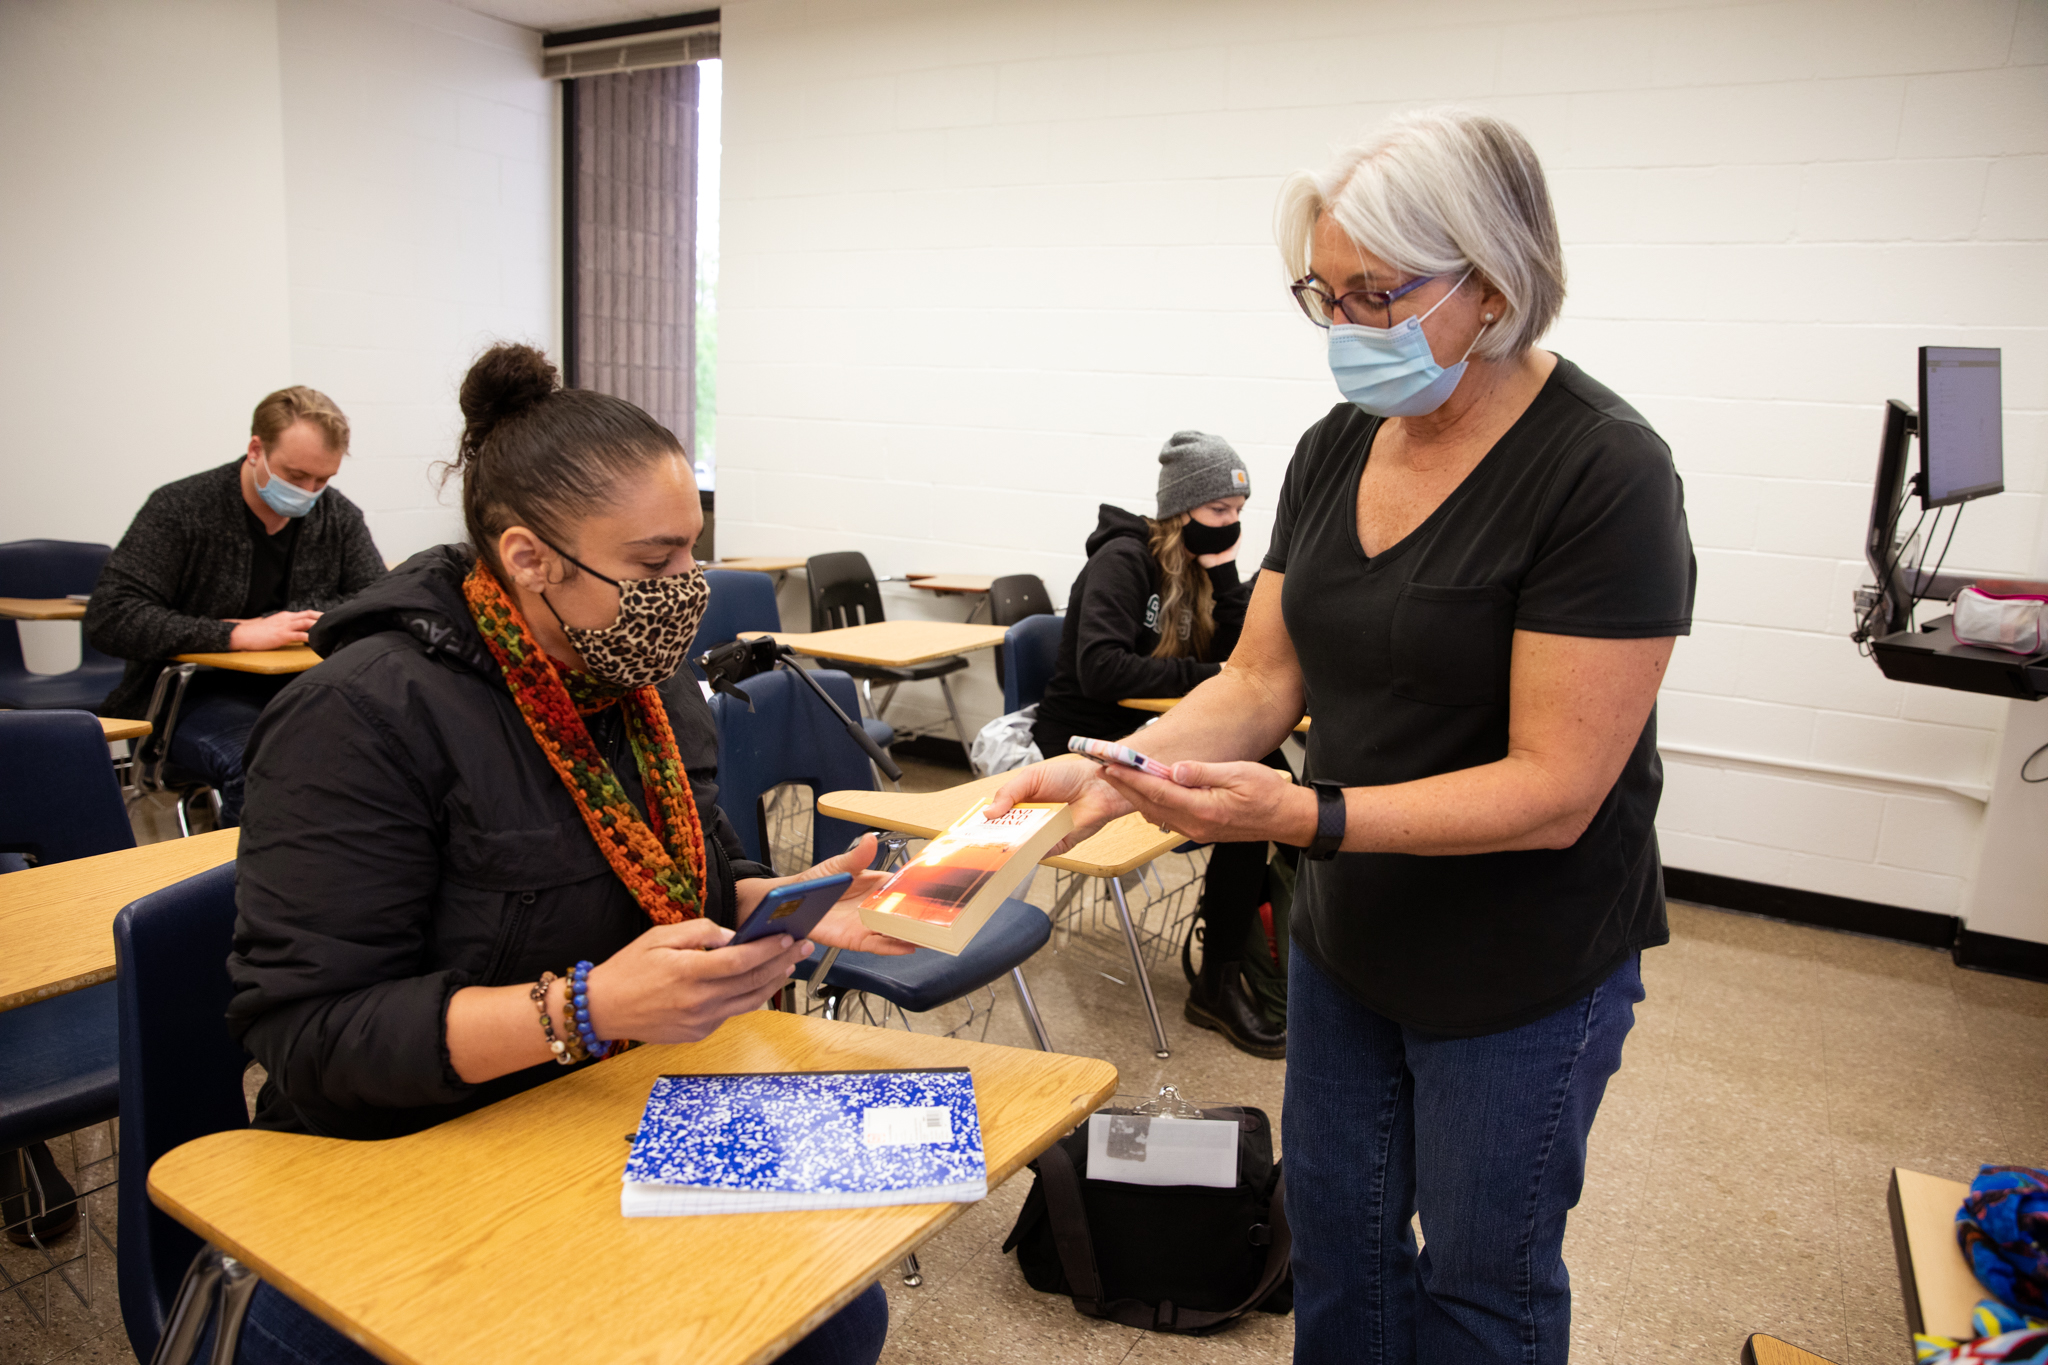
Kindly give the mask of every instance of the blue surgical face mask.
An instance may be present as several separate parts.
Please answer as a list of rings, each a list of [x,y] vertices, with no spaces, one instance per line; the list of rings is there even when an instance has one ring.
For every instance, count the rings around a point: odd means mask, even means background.
[[[266,482],[259,482],[256,486],[259,496],[275,513],[290,518],[301,518],[308,514],[318,502],[320,491],[309,491],[298,487],[274,475],[268,466],[267,455],[262,456],[263,464],[262,474]]]
[[[1353,324],[1335,324],[1328,329],[1328,360],[1336,383],[1345,397],[1369,414],[1382,417],[1415,417],[1433,412],[1447,400],[1467,368],[1467,357],[1446,368],[1436,364],[1421,323],[1459,289],[1472,272],[1469,268],[1451,291],[1428,311],[1385,329]]]

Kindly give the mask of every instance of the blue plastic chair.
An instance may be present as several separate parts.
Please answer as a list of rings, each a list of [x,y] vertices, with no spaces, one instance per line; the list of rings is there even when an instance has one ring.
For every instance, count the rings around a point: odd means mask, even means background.
[[[739,832],[750,857],[760,861],[766,838],[762,796],[783,782],[804,782],[816,795],[838,790],[874,790],[872,768],[838,721],[800,681],[778,671],[748,679],[742,686],[753,701],[753,711],[735,697],[719,695],[711,702],[718,721],[720,804]],[[837,1017],[841,996],[852,990],[874,995],[908,1012],[923,1012],[961,998],[1009,972],[1036,1040],[1048,1052],[1051,1045],[1020,968],[1051,936],[1051,922],[1042,910],[1018,899],[1005,901],[964,954],[957,957],[922,951],[901,958],[847,951],[833,954],[818,992],[825,997],[827,1017]],[[842,849],[866,831],[860,826],[814,813],[810,861]],[[844,673],[823,670],[812,673],[838,705],[852,715],[854,684]],[[824,960],[815,956],[798,965],[796,976],[809,980]]]
[[[82,711],[0,711],[0,768],[10,779],[0,786],[0,851],[8,855],[0,866],[19,871],[24,854],[41,866],[133,847],[135,842],[98,719]],[[11,1160],[14,1150],[117,1117],[119,1110],[114,984],[106,983],[0,1013],[0,1152]]]
[[[0,1151],[9,1160],[16,1149],[55,1138],[117,1117],[119,1096],[116,1037],[115,983],[108,982],[0,1013]]]
[[[1033,615],[1008,628],[1002,648],[1006,661],[1004,684],[1004,713],[1008,714],[1039,703],[1056,667],[1063,629],[1063,618],[1055,615]]]
[[[101,724],[93,714],[81,710],[19,711],[0,711],[0,767],[9,777],[0,787],[0,852],[30,855],[38,865],[46,865],[136,846]]]
[[[706,675],[695,666],[694,658],[712,648],[735,640],[741,631],[780,631],[781,625],[773,578],[767,574],[737,570],[706,569],[704,573],[710,590],[709,601],[696,636],[689,649],[692,670],[701,681]]]
[[[121,679],[125,663],[102,653],[81,638],[81,666],[63,674],[39,674],[28,671],[23,657],[18,626],[13,619],[0,619],[0,707],[28,710],[97,708]],[[111,549],[103,544],[49,540],[29,540],[0,544],[0,597],[55,598],[91,592]]]
[[[704,573],[710,588],[710,601],[689,652],[691,670],[699,680],[706,680],[704,672],[695,665],[694,658],[717,646],[734,641],[742,632],[782,630],[773,578],[769,575],[750,571],[707,569]],[[895,742],[895,731],[885,721],[863,716],[862,726],[878,746],[886,750]],[[859,714],[857,706],[845,708],[850,716]]]
[[[769,863],[764,797],[781,783],[807,784],[814,793],[875,787],[872,765],[835,715],[799,680],[779,669],[746,679],[741,685],[753,705],[729,695],[715,695],[710,702],[717,723],[719,803],[736,829],[749,859]],[[839,852],[866,831],[861,826],[814,813],[811,846],[814,858]],[[851,679],[841,672],[821,669],[810,674],[849,716],[857,714],[857,695]]]
[[[226,1028],[225,1015],[233,989],[226,970],[235,920],[235,866],[230,862],[126,905],[113,922],[117,970],[122,1141],[119,1162],[118,1282],[123,1322],[137,1360],[151,1360],[190,1269],[202,1299],[185,1318],[193,1340],[204,1326],[204,1297],[222,1277],[223,1265],[198,1237],[157,1208],[147,1196],[148,1169],[169,1150],[198,1137],[248,1126],[242,1079],[248,1057]],[[253,1279],[244,1279],[241,1287],[253,1293]]]

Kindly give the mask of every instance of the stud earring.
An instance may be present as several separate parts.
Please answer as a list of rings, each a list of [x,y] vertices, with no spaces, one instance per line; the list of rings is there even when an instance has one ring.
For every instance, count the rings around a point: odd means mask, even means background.
[[[1489,322],[1489,323],[1494,320],[1494,316],[1491,312],[1484,315],[1484,321]]]

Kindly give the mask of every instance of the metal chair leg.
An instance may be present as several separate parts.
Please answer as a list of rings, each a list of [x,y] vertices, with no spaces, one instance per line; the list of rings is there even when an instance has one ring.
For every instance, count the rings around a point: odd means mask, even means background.
[[[223,1256],[223,1277],[221,1282],[219,1319],[210,1365],[234,1365],[239,1336],[253,1294],[262,1281],[254,1272],[234,1258]]]
[[[1019,965],[1011,970],[1012,983],[1017,993],[1021,1009],[1037,1044],[1041,1051],[1054,1052],[1049,1036]]]
[[[1134,970],[1156,1040],[1155,1058],[1166,1059],[1170,1054],[1151,984],[1143,960],[1139,942],[1129,910],[1121,878],[1109,877],[1109,883],[1131,956]]]
[[[938,679],[957,737],[969,759],[970,770],[980,777],[979,769],[974,767],[971,752],[971,742],[967,735],[948,679],[942,676]]]
[[[830,995],[826,1008],[827,1019],[835,1017],[833,1010],[836,1003],[836,995],[832,994],[834,988],[827,986],[827,978],[834,965],[841,950],[837,946],[829,948],[812,973],[810,995],[813,1000]]]
[[[207,1243],[194,1258],[183,1279],[152,1357],[151,1365],[189,1365],[211,1314],[216,1290],[224,1276],[225,1255],[212,1245]]]
[[[915,1288],[920,1287],[923,1283],[920,1264],[914,1252],[906,1255],[899,1266],[903,1283],[906,1287]]]

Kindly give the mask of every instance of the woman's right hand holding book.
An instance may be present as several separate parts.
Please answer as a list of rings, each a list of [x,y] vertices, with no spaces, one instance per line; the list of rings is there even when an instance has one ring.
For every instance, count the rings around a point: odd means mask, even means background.
[[[1098,764],[1074,756],[1026,767],[995,793],[987,812],[992,817],[1002,815],[1014,805],[1029,802],[1068,804],[1074,820],[1073,831],[1053,847],[1047,857],[1067,852],[1100,831],[1103,826],[1136,808],[1099,776]]]

